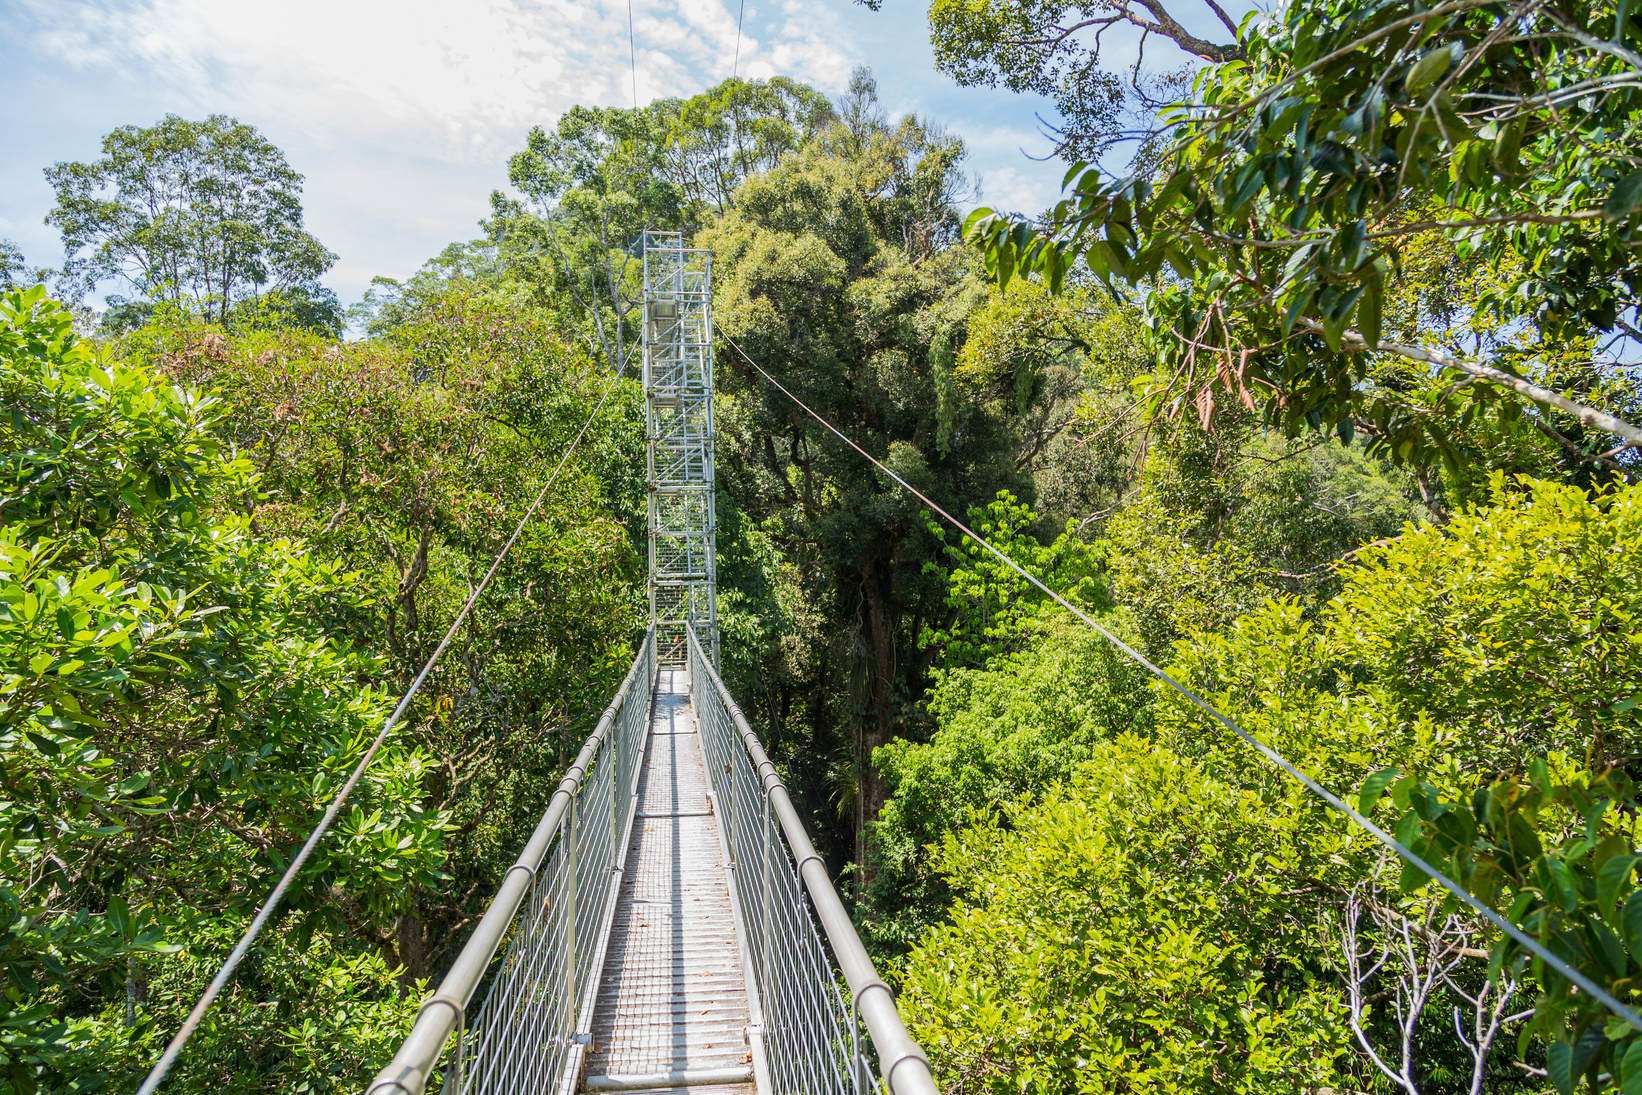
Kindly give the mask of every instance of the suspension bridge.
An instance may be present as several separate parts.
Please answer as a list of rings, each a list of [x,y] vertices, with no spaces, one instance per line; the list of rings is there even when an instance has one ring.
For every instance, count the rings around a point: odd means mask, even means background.
[[[407,1040],[370,1086],[368,1095],[419,1095],[437,1083],[448,1095],[575,1095],[579,1092],[711,1092],[726,1095],[860,1095],[878,1087],[897,1095],[935,1095],[930,1063],[907,1033],[776,771],[718,673],[712,398],[711,256],[685,246],[677,233],[647,233],[644,239],[643,385],[646,393],[650,625],[632,666],[445,979],[423,1006]]]
[[[643,384],[646,395],[650,622],[631,667],[447,975],[421,1008],[407,1038],[365,1095],[576,1095],[599,1092],[734,1095],[937,1095],[931,1064],[906,1029],[774,767],[719,675],[714,511],[712,286],[710,251],[685,248],[678,232],[644,234]],[[1305,789],[1632,1028],[1642,1030],[1639,1014],[1130,646],[808,407],[729,338],[718,333],[762,379],[884,475]],[[608,389],[535,500],[142,1085],[137,1095],[153,1095],[491,580],[608,397]]]

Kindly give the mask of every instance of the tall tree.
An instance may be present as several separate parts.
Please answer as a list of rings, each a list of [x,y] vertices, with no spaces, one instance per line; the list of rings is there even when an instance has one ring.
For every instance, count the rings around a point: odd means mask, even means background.
[[[0,289],[19,288],[28,274],[23,253],[13,240],[0,238]]]
[[[927,657],[917,642],[922,629],[946,611],[944,586],[925,566],[940,553],[916,502],[824,431],[759,376],[752,361],[908,479],[960,512],[1006,487],[1030,493],[1030,480],[1014,466],[1010,415],[959,397],[952,357],[965,338],[967,318],[984,296],[969,256],[952,247],[963,143],[912,117],[892,126],[879,117],[870,77],[858,73],[858,102],[840,112],[844,120],[766,173],[744,182],[730,211],[698,237],[715,255],[720,346],[720,477],[739,508],[796,561],[799,614],[826,620],[762,680],[753,697],[783,746],[824,726],[839,730],[852,779],[841,795],[852,809],[856,859],[867,866],[869,826],[886,794],[871,755],[898,734],[917,733]],[[823,764],[829,745],[811,739],[804,761]]]
[[[92,162],[59,162],[44,172],[57,198],[45,221],[62,232],[68,273],[84,293],[108,278],[123,281],[145,305],[157,301],[186,302],[220,323],[239,302],[269,293],[315,327],[339,329],[340,311],[334,293],[317,280],[337,259],[302,227],[301,175],[291,168],[282,152],[253,127],[221,114],[196,122],[171,114],[153,127],[124,126],[104,137],[102,158]]]
[[[568,310],[614,371],[621,372],[636,351],[632,317],[642,292],[639,237],[647,229],[680,230],[683,226],[679,192],[661,174],[661,126],[648,110],[573,107],[564,114],[552,132],[537,126],[531,130],[525,150],[514,155],[509,164],[509,180],[528,199],[528,206],[497,191],[492,194],[493,217],[486,227],[505,250],[515,272],[537,283],[548,295],[569,296],[574,307]]]
[[[509,165],[509,179],[524,201],[493,193],[493,217],[485,223],[508,277],[536,287],[540,303],[556,309],[615,370],[624,367],[636,350],[634,317],[641,289],[640,234],[648,229],[692,233],[718,209],[728,207],[740,182],[771,167],[832,121],[832,107],[821,93],[794,80],[776,78],[766,81],[732,79],[687,99],[664,99],[642,109],[572,107],[551,130],[535,127]]]
[[[832,104],[820,91],[792,79],[778,76],[765,81],[733,78],[688,99],[660,100],[649,109],[663,122],[666,151],[661,171],[675,184],[688,203],[698,209],[723,209],[733,205],[735,189],[747,178],[773,168],[780,159],[816,135],[835,119]]]

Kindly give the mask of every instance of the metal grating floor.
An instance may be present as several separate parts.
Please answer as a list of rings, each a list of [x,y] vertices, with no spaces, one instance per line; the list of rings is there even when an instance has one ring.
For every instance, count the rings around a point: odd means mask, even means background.
[[[752,1057],[743,1033],[751,1020],[717,820],[711,813],[699,739],[690,709],[685,670],[661,668],[638,786],[638,806],[598,991],[585,1073],[591,1088],[615,1086],[631,1088],[639,1077],[710,1071],[692,1090],[752,1095]],[[724,1070],[745,1071],[746,1083],[737,1083]],[[676,1090],[688,1080],[676,1076],[667,1086]]]

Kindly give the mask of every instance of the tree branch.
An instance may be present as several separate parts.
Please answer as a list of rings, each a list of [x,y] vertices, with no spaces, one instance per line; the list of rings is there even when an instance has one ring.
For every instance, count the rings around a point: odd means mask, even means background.
[[[1342,333],[1342,345],[1350,349],[1390,353],[1462,372],[1507,388],[1535,402],[1563,411],[1587,427],[1624,438],[1630,447],[1642,447],[1642,430],[1610,414],[1576,402],[1556,392],[1494,367],[1434,350],[1392,342],[1369,343],[1360,332],[1348,330]],[[1301,325],[1320,334],[1323,326],[1312,320],[1302,320]]]
[[[1216,64],[1246,59],[1246,52],[1238,45],[1218,45],[1192,35],[1156,0],[1137,0],[1156,20],[1156,24],[1150,24],[1129,12],[1126,5],[1123,10],[1125,17],[1138,26],[1155,32],[1174,41],[1183,49]],[[1227,25],[1231,25],[1228,17],[1210,0],[1206,0]]]

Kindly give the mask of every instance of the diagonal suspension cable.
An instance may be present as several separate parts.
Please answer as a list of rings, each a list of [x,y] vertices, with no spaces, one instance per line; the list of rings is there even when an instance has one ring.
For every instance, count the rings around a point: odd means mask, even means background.
[[[994,545],[964,524],[865,450],[793,394],[749,356],[721,327],[719,333],[747,363],[798,407],[975,543],[979,544],[1137,663],[1371,836],[1613,1012],[1633,1028],[1642,1031],[1642,1018],[1523,930],[1515,926],[1395,838],[1309,776],[1271,746],[1265,744],[1060,595]]]
[[[733,79],[738,76],[739,56],[739,49],[742,32],[742,25],[745,9],[745,0],[740,0],[737,23],[737,34],[733,65],[732,74]]]
[[[633,109],[638,110],[638,101],[636,85],[636,50],[632,4],[632,0],[628,0],[627,7],[629,27],[630,53],[630,68],[632,83]]]
[[[458,631],[547,496],[577,446],[604,407],[621,378],[624,362],[567,448],[547,480],[436,647],[410,685],[343,786],[337,792],[321,818],[203,994],[146,1077],[136,1095],[153,1095],[246,953],[284,897],[288,889],[337,816],[348,797]]]

